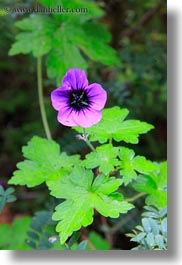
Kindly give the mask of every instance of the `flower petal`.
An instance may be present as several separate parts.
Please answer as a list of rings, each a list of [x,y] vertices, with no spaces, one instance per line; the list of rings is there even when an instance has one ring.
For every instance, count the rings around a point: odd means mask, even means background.
[[[76,122],[73,120],[74,114],[75,116],[75,111],[71,108],[67,107],[63,107],[65,108],[62,108],[59,110],[57,118],[60,123],[66,126],[70,126],[70,127],[74,126],[78,126]]]
[[[95,124],[99,122],[101,120],[102,116],[102,113],[103,112],[92,109],[85,109],[77,112],[73,112],[73,119],[77,125],[78,126],[80,126],[84,128],[90,127]]]
[[[65,88],[58,88],[54,90],[53,90],[51,94],[51,98],[52,106],[55,108],[53,109],[60,110],[62,108],[66,107],[68,105],[69,97],[69,91],[64,89]]]
[[[96,109],[94,110],[99,110],[103,109],[107,99],[107,94],[105,90],[104,90],[100,84],[94,83],[90,85],[86,87],[86,89],[88,97],[90,101],[90,104],[91,108]]]
[[[65,86],[67,86],[73,89],[78,89],[82,88],[82,89],[88,86],[88,81],[86,76],[85,71],[75,68],[71,68],[73,69],[68,70],[62,81],[62,85]]]

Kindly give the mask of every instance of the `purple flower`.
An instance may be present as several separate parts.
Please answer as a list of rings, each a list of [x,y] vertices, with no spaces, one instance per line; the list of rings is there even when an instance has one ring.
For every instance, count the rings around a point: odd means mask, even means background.
[[[53,107],[59,112],[57,117],[59,122],[64,125],[69,126],[80,126],[84,128],[90,127],[100,121],[102,117],[102,110],[106,102],[107,96],[106,92],[100,84],[95,83],[88,85],[88,81],[86,75],[84,71],[79,69],[70,69],[63,78],[62,82],[62,86],[54,90],[51,94],[51,99]]]

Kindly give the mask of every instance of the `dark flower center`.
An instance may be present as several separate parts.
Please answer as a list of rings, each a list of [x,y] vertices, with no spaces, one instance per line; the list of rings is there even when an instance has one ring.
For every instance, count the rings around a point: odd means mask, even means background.
[[[85,108],[88,108],[89,103],[89,99],[86,91],[82,89],[77,89],[79,90],[72,90],[69,97],[69,105],[74,109],[78,111]]]

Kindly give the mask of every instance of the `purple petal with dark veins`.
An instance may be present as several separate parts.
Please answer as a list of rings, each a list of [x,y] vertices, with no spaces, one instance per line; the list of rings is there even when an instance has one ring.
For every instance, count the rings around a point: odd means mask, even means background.
[[[60,109],[60,108],[68,106],[69,97],[69,93],[70,94],[68,90],[63,90],[60,88],[58,88],[53,91],[52,90],[51,97],[51,101],[54,108],[59,111]]]
[[[78,112],[73,113],[73,120],[75,121],[75,125],[72,126],[80,126],[84,128],[90,127],[95,124],[99,122],[101,120],[102,116],[102,115],[101,111],[96,110],[92,109],[83,109],[85,110],[81,110]]]
[[[86,88],[87,93],[90,103],[90,107],[96,110],[102,110],[106,102],[107,98],[107,94],[105,90],[104,90],[100,84],[94,83],[90,85]]]
[[[62,81],[62,85],[65,86],[65,85],[73,89],[79,89],[84,88],[88,86],[88,81],[86,76],[85,71],[78,69],[74,68],[67,71],[67,72],[65,76]]]

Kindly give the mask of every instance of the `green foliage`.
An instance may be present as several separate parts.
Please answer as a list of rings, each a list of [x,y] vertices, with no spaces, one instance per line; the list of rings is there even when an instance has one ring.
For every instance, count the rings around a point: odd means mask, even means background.
[[[95,3],[83,0],[69,0],[69,2],[66,0],[56,0],[52,1],[48,0],[38,0],[38,2],[48,7],[56,7],[59,5],[64,8],[72,9],[73,8],[87,8],[87,12],[86,12],[80,16],[80,15],[81,14],[72,13],[71,15],[67,13],[60,13],[62,14],[57,13],[53,13],[53,15],[57,20],[62,21],[77,21],[78,19],[81,21],[87,21],[91,19],[98,18],[102,16],[103,16],[103,10],[97,5]],[[78,17],[79,15],[79,18],[76,17]]]
[[[91,232],[89,235],[89,240],[93,246],[94,246],[96,250],[109,250],[109,242],[108,244],[107,240],[103,239],[99,234],[95,232]],[[89,245],[88,248],[89,250]]]
[[[59,145],[53,141],[34,136],[28,144],[22,148],[23,154],[26,160],[17,164],[18,169],[8,183],[25,185],[32,187],[37,185],[45,181],[50,191],[51,195],[64,201],[56,206],[55,212],[52,217],[53,220],[58,222],[55,229],[59,233],[59,237],[54,235],[54,229],[55,223],[53,223],[52,231],[49,225],[53,222],[49,220],[51,214],[42,212],[33,223],[32,228],[37,231],[29,231],[28,234],[31,238],[28,242],[29,246],[35,249],[61,249],[57,242],[59,238],[62,246],[75,231],[92,224],[93,220],[94,209],[105,217],[118,218],[121,213],[126,213],[133,208],[133,205],[124,200],[122,194],[116,191],[124,181],[125,186],[137,176],[136,171],[143,174],[150,173],[155,177],[158,173],[158,166],[141,156],[135,156],[134,150],[123,147],[115,147],[111,144],[107,144],[97,147],[95,151],[87,155],[85,160],[80,164],[79,156],[76,155],[70,156],[64,153],[60,153]],[[94,168],[99,166],[100,171],[106,175],[97,175],[95,178],[92,171],[83,167]],[[119,169],[123,179],[108,176],[113,171]],[[75,244],[76,249],[86,249],[86,242],[82,241],[77,247]],[[42,227],[40,225],[45,226],[48,231],[42,232]],[[73,249],[66,245],[62,249]],[[163,185],[163,181],[159,181],[159,186]],[[165,172],[164,167],[161,167],[161,172]],[[48,214],[49,218],[44,216]],[[55,241],[57,244],[52,245]]]
[[[102,24],[90,22],[86,22],[83,24],[78,23],[78,21],[74,22],[66,21],[61,28],[56,31],[54,35],[54,41],[53,48],[47,59],[48,75],[49,77],[53,77],[58,76],[60,79],[68,69],[76,67],[87,70],[88,64],[82,55],[81,51],[87,55],[92,60],[101,62],[107,65],[120,64],[113,49],[106,44],[110,39],[110,35]]]
[[[117,59],[115,51],[105,44],[111,42],[111,36],[103,25],[99,23],[95,22],[93,23],[85,23],[82,28],[76,28],[75,34],[73,39],[80,48],[86,55],[94,61],[98,61],[103,63],[104,64],[109,65],[116,64],[120,64],[120,61]]]
[[[0,73],[2,89],[0,93],[0,123],[2,130],[0,168],[6,178],[14,169],[15,162],[20,160],[19,148],[34,134],[43,135],[40,120],[36,114],[38,110],[36,99],[37,95],[32,88],[36,86],[35,72],[32,66],[35,59],[31,56],[19,56],[13,60],[7,57],[7,52],[13,41],[13,36],[17,34],[16,41],[10,50],[9,55],[24,54],[31,54],[35,57],[45,56],[44,60],[49,78],[57,77],[59,85],[62,77],[69,68],[76,67],[83,69],[89,69],[89,82],[98,82],[108,91],[108,106],[119,105],[124,109],[114,108],[103,111],[103,120],[92,128],[87,129],[90,141],[97,141],[108,144],[97,147],[95,152],[87,154],[85,146],[81,141],[76,141],[71,133],[65,128],[56,128],[55,112],[50,109],[50,100],[46,98],[46,108],[53,133],[61,145],[61,149],[74,155],[78,151],[85,160],[81,161],[78,156],[69,156],[64,153],[60,152],[58,144],[42,139],[33,138],[23,150],[25,160],[18,164],[18,169],[10,181],[10,183],[33,187],[44,182],[60,197],[66,195],[62,204],[59,221],[62,227],[64,219],[68,224],[77,209],[80,214],[74,224],[78,224],[83,215],[97,206],[101,213],[108,214],[116,208],[118,213],[123,194],[115,192],[118,188],[128,198],[137,198],[137,195],[132,197],[132,185],[128,185],[135,179],[134,188],[138,191],[146,194],[146,204],[155,206],[160,209],[167,205],[167,183],[165,163],[153,163],[145,158],[137,155],[138,153],[157,161],[163,161],[166,157],[166,140],[165,136],[166,116],[166,55],[165,10],[164,6],[145,23],[140,25],[141,20],[147,17],[148,10],[158,4],[157,0],[149,2],[141,1],[118,1],[116,11],[114,1],[108,2],[106,6],[104,2],[84,0],[38,0],[42,5],[54,7],[58,5],[68,8],[75,8],[86,7],[88,12],[82,13],[31,15],[25,14],[26,18],[16,22],[16,30],[13,23],[20,19],[19,15],[9,15],[1,17],[1,39],[0,43],[1,51]],[[0,248],[5,249],[21,250],[36,249],[75,250],[92,249],[91,243],[95,249],[102,250],[109,249],[108,242],[94,232],[90,232],[92,228],[99,232],[100,225],[104,227],[99,221],[100,215],[96,213],[96,221],[93,226],[85,229],[89,241],[80,241],[78,233],[74,233],[65,245],[60,245],[58,235],[54,230],[56,222],[51,220],[51,212],[37,213],[32,223],[36,225],[30,228],[25,218],[17,224],[17,220],[11,225],[0,224]],[[139,249],[166,249],[167,221],[165,217],[165,210],[148,209],[141,223],[136,229],[135,238],[138,234]],[[119,236],[127,230],[132,219],[132,228],[138,221],[138,213],[132,218],[132,212],[128,214],[122,214],[116,219],[109,219],[109,226],[112,222],[117,226],[121,220],[128,223],[119,228],[120,233],[115,233],[113,249],[119,241],[124,247],[128,247]],[[135,146],[136,157],[134,151],[125,147],[114,147],[114,140],[118,142],[137,143],[140,135],[152,129],[151,125],[135,120],[124,120],[128,114],[128,108],[132,119],[140,119],[156,125],[156,130],[141,139],[140,145]],[[38,196],[34,205],[30,204],[26,200],[18,201],[13,212],[25,211],[28,207],[33,213],[38,201],[43,199],[46,193],[45,188],[38,187],[35,192]],[[13,196],[0,188],[0,207],[4,206],[5,202],[13,200]],[[48,96],[54,85],[54,80],[43,79]],[[34,2],[19,0],[19,6],[31,7]],[[99,168],[92,175],[90,170],[76,168],[79,164],[89,169]],[[120,56],[120,61],[109,44],[116,47]],[[88,179],[92,179],[90,186],[91,190],[87,190],[85,183]],[[24,242],[27,237],[25,230],[29,232],[29,247]],[[137,200],[136,207],[142,208],[143,200]],[[10,0],[7,5],[14,7],[14,1]],[[106,67],[101,64],[110,66],[117,65],[117,68]],[[6,6],[8,1],[3,1],[2,6]],[[119,179],[119,170],[123,178]],[[160,141],[160,149],[156,147]],[[20,186],[20,192],[25,189]],[[112,35],[108,33],[107,26]],[[86,201],[82,201],[85,195]],[[117,27],[115,23],[122,26]]]
[[[52,47],[52,35],[56,29],[55,25],[49,17],[45,16],[38,15],[33,14],[29,17],[31,18],[26,18],[20,21],[16,22],[16,26],[20,29],[26,31],[21,33],[17,34],[16,38],[16,42],[13,45],[9,52],[9,55],[15,55],[21,53],[26,54],[32,52],[34,57],[39,57],[43,55],[48,53]]]
[[[119,160],[117,159],[118,153],[119,148],[111,146],[113,145],[111,144],[106,144],[98,147],[97,147],[95,152],[92,152],[86,155],[86,157],[82,164],[87,168],[91,168],[92,169],[97,167],[98,165],[99,167],[99,171],[107,175],[115,169],[113,168],[119,164]]]
[[[120,64],[115,52],[108,44],[111,40],[111,36],[104,25],[100,23],[91,21],[103,15],[103,11],[95,4],[79,0],[75,1],[71,1],[57,1],[51,6],[55,7],[57,2],[60,6],[64,5],[69,9],[82,7],[87,8],[87,12],[80,14],[55,14],[51,16],[39,15],[30,15],[30,17],[17,22],[15,26],[24,31],[16,34],[16,41],[12,46],[9,52],[9,55],[15,55],[21,53],[26,54],[32,52],[34,57],[39,57],[48,53],[47,62],[47,70],[49,78],[58,77],[58,83],[68,69],[76,67],[87,70],[88,66],[88,62],[84,59],[86,54],[91,60],[100,62],[107,65]],[[42,0],[38,2],[50,7],[52,3]]]
[[[124,184],[126,185],[132,181],[132,180],[137,178],[137,172],[144,174],[145,174],[158,170],[158,168],[155,164],[148,160],[143,156],[135,156],[135,152],[131,149],[125,147],[121,147],[119,153],[120,162],[119,167],[121,168],[120,173],[122,177]]]
[[[167,162],[163,162],[158,165],[158,171],[154,171],[149,173],[148,175],[144,175],[140,176],[137,178],[135,183],[133,186],[136,190],[148,194],[147,198],[146,199],[146,204],[155,206],[158,208],[162,208],[166,207],[167,203]]]
[[[26,241],[27,245],[33,249],[36,250],[82,250],[86,249],[87,241],[81,241],[78,245],[77,241],[80,235],[79,233],[74,233],[67,243],[68,244],[62,245],[61,246],[59,240],[60,242],[59,236],[56,232],[55,230],[56,222],[52,220],[52,212],[46,211],[40,211],[42,212],[37,212],[35,216],[33,217],[30,225],[30,229],[27,233],[28,237],[29,237]]]
[[[87,241],[85,240],[81,242],[76,249],[77,250],[85,250],[87,245]]]
[[[47,58],[47,68],[48,76],[51,78],[58,76],[58,79],[61,79],[66,72],[69,68],[78,68],[86,70],[88,66],[87,63],[84,58],[81,54],[80,51],[74,43],[70,38],[70,35],[65,27],[63,27],[59,29],[58,28],[54,35],[54,39],[53,48]],[[70,33],[72,32],[71,30]]]
[[[4,189],[0,184],[0,212],[2,211],[6,203],[10,203],[15,201],[16,199],[17,198],[13,195],[14,191],[14,188],[10,187],[5,190]]]
[[[129,210],[133,208],[133,205],[128,203],[122,199],[122,195],[118,193],[114,193],[121,184],[121,180],[117,179],[113,177],[109,178],[105,176],[98,176],[93,182],[93,173],[90,171],[80,167],[76,167],[69,176],[64,177],[60,179],[55,183],[50,181],[48,184],[51,190],[51,194],[57,198],[61,198],[66,199],[65,201],[56,207],[56,211],[53,215],[53,220],[59,221],[56,230],[60,232],[60,236],[61,244],[63,244],[72,233],[77,230],[82,226],[88,226],[93,222],[93,218],[94,208],[103,215],[107,217],[109,216],[115,218],[119,216],[119,213],[125,213]]]
[[[153,126],[145,122],[142,122],[138,120],[124,120],[128,114],[130,112],[126,109],[121,109],[117,106],[114,107],[110,108],[108,108],[103,110],[103,115],[102,119],[99,123],[95,125],[90,128],[86,129],[86,131],[89,135],[89,140],[92,141],[99,141],[100,143],[104,143],[108,140],[113,138],[116,142],[124,141],[127,143],[137,144],[139,140],[138,139],[139,135],[147,132],[153,128]],[[77,131],[81,131],[81,129],[77,127],[74,127]]]
[[[5,224],[1,224],[0,227],[0,249],[3,250],[30,250],[30,248],[26,245],[25,241],[27,234],[26,234],[30,224],[31,220],[31,218],[29,217],[25,217],[21,218],[16,218],[11,225]]]
[[[69,173],[73,166],[79,163],[79,155],[67,156],[65,152],[60,154],[60,149],[59,145],[55,142],[51,140],[44,139],[37,136],[34,136],[28,144],[28,145],[22,148],[23,153],[26,160],[17,164],[18,170],[14,172],[14,174],[9,181],[10,185],[11,184],[27,185],[29,187],[33,187],[47,181],[50,179],[62,178],[61,177],[66,174]]]
[[[166,250],[167,248],[167,208],[164,208],[160,210],[160,211],[153,207],[146,207],[144,208],[148,211],[143,213],[144,218],[142,218],[142,225],[138,225],[133,231],[135,233],[127,234],[130,238],[131,236],[131,241],[139,243],[137,247],[133,248],[133,250],[153,250],[151,249],[160,250]]]
[[[80,242],[80,244],[77,244],[77,241],[80,235],[79,233],[74,233],[67,243],[66,245],[60,245],[59,238],[59,237],[55,230],[56,222],[52,220],[52,212],[48,211],[40,211],[42,212],[37,212],[33,218],[32,219],[29,230],[27,233],[28,237],[28,239],[26,239],[26,244],[31,248],[35,250],[75,250],[85,248],[86,246],[85,247],[86,242],[84,241]]]
[[[154,171],[159,168],[150,161],[146,160],[145,157],[139,156],[134,157],[134,151],[125,147],[115,147],[111,144],[106,144],[97,148],[95,151],[87,155],[81,166],[77,165],[80,163],[79,156],[69,156],[64,153],[60,153],[59,145],[53,141],[34,136],[28,144],[28,145],[22,148],[24,156],[28,160],[18,163],[19,170],[15,171],[14,175],[8,183],[25,185],[32,187],[45,181],[51,191],[51,195],[57,198],[66,200],[58,205],[55,212],[52,217],[54,221],[58,221],[56,229],[59,234],[62,246],[73,232],[79,230],[82,226],[86,227],[93,222],[94,208],[102,215],[106,217],[117,218],[122,213],[126,213],[133,208],[133,205],[123,200],[122,194],[116,192],[123,182],[127,184],[136,177],[136,172],[145,173]],[[29,231],[29,236],[35,240],[29,240],[29,245],[35,249],[47,249],[53,245],[49,241],[50,233],[39,235],[33,231]],[[122,179],[106,176],[115,169],[116,165],[121,171]],[[94,178],[93,172],[83,167],[83,165],[90,169],[99,166],[100,171],[107,175],[99,175]],[[44,213],[38,219],[46,221]],[[84,241],[78,248],[86,247]],[[42,225],[48,225],[47,222]],[[54,248],[58,247],[55,244]]]
[[[33,217],[31,222],[29,231],[27,232],[28,238],[26,241],[27,245],[33,249],[40,250],[52,249],[53,250],[61,250],[66,248],[62,248],[59,243],[58,245],[59,238],[56,232],[55,231],[56,221],[55,223],[52,219],[52,212],[46,211],[40,211],[42,212],[37,212],[35,216]]]

